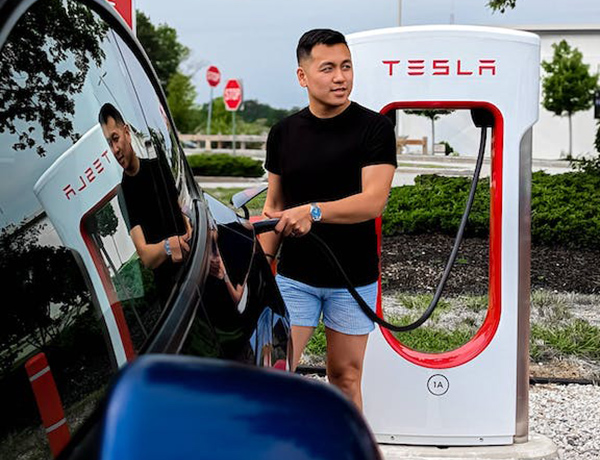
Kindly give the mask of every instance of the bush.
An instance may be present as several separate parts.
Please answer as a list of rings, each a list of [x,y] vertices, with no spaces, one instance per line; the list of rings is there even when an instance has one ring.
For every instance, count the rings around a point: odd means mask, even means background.
[[[392,189],[383,217],[383,235],[406,234],[441,233],[451,235],[455,235],[459,225],[467,198],[471,182],[469,178],[457,177],[444,177],[436,175],[424,175],[416,177],[414,186],[403,186]],[[489,179],[482,179],[479,183],[467,227],[465,231],[465,236],[476,236],[485,237],[488,233],[489,207]]]
[[[264,171],[261,161],[239,156],[234,156],[227,154],[201,154],[197,155],[191,155],[186,158],[194,174],[200,176],[223,176],[246,177],[263,177]]]
[[[532,240],[535,244],[553,246],[600,248],[600,175],[581,171],[555,175],[550,175],[543,172],[534,172],[532,180]],[[458,228],[470,187],[470,179],[459,177],[444,177],[431,175],[416,177],[415,185],[393,188],[383,218],[383,235],[406,234],[441,233],[454,236]],[[486,237],[489,233],[489,179],[482,179],[479,183],[469,220],[465,232],[466,237]]]

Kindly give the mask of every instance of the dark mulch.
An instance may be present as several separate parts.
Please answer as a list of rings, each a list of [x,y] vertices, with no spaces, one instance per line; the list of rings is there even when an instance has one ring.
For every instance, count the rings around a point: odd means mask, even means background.
[[[409,293],[433,293],[440,279],[451,251],[454,239],[443,235],[402,235],[384,238],[382,252],[384,289],[400,290]],[[543,247],[532,247],[531,262],[531,277],[532,289],[544,289],[562,292],[593,293],[600,293],[600,251]],[[469,238],[463,240],[457,259],[444,291],[445,294],[486,294],[488,290],[488,282],[489,248],[487,239]]]

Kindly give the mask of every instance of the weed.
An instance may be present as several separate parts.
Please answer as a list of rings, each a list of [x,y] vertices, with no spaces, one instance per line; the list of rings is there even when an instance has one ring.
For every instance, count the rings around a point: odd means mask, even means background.
[[[600,328],[591,325],[585,321],[577,319],[565,326],[544,327],[538,324],[533,324],[531,328],[531,346],[530,354],[533,360],[542,360],[559,355],[569,355],[596,360],[600,360]]]
[[[324,356],[326,353],[326,340],[324,324],[320,322],[313,335],[307,345],[304,352],[308,355],[317,355]]]

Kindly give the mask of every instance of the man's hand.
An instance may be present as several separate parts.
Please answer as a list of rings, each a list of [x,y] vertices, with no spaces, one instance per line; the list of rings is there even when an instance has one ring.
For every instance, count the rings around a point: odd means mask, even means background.
[[[310,214],[310,205],[307,204],[282,211],[272,212],[265,212],[265,215],[269,218],[275,218],[280,220],[274,230],[277,233],[287,237],[288,236],[299,237],[305,235],[310,232],[312,225],[312,220]]]

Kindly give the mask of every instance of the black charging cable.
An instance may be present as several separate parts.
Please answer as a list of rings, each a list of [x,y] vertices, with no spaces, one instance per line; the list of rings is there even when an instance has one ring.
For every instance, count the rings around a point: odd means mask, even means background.
[[[432,315],[438,304],[455,261],[463,238],[464,232],[473,203],[483,161],[487,136],[487,126],[492,126],[493,122],[486,121],[481,126],[480,146],[469,194],[459,228],[457,232],[453,248],[433,298],[425,312],[415,322],[405,325],[398,325],[392,324],[379,317],[369,306],[356,290],[339,262],[329,247],[318,235],[309,232],[305,237],[310,237],[315,241],[332,265],[336,268],[343,279],[345,286],[367,317],[379,325],[391,331],[398,332],[407,332],[418,328]],[[272,231],[280,220],[277,219],[269,219],[253,223],[256,234]]]

